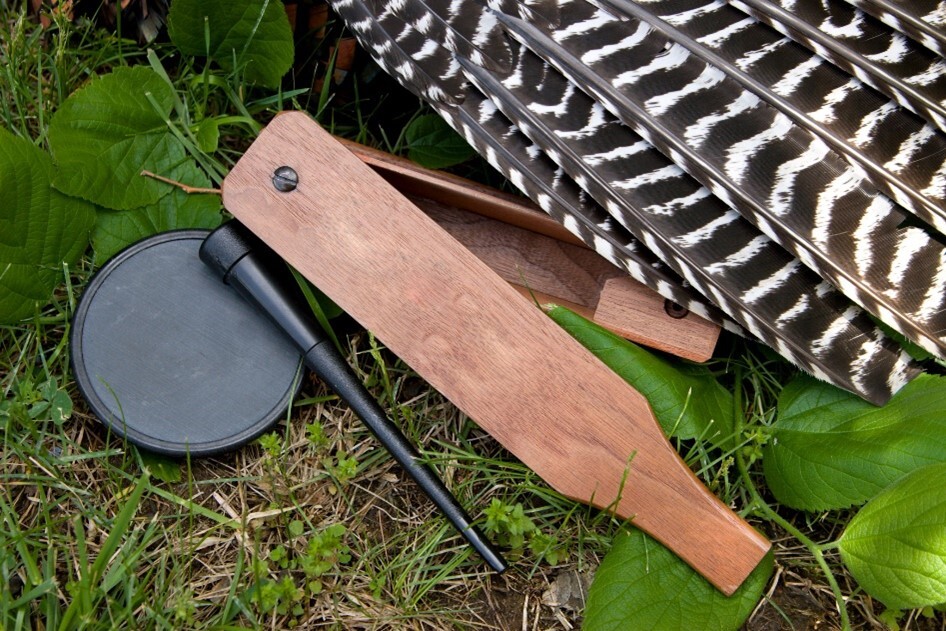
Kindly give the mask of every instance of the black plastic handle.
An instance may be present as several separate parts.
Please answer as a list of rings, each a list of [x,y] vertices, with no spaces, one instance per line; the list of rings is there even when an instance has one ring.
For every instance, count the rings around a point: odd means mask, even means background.
[[[303,353],[306,365],[348,404],[454,526],[495,571],[502,572],[507,568],[505,560],[471,521],[467,514],[433,471],[420,462],[418,453],[366,389],[314,319],[297,285],[288,273],[284,262],[263,242],[239,222],[230,221],[213,231],[202,243],[199,254],[201,260],[251,303],[268,315],[295,343]]]

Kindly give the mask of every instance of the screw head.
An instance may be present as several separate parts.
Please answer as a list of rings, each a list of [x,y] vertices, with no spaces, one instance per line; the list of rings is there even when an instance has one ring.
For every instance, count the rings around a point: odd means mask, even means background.
[[[280,166],[275,170],[272,178],[272,182],[275,189],[281,192],[289,192],[296,189],[299,180],[298,175],[294,169],[288,166]]]
[[[668,316],[675,319],[681,319],[687,316],[689,312],[686,308],[668,299],[666,299],[664,303],[664,309]]]

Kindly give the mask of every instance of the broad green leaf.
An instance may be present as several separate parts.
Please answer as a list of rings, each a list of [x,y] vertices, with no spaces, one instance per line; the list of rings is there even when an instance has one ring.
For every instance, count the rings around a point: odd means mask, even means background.
[[[294,58],[293,35],[283,3],[277,0],[175,0],[168,15],[168,29],[171,40],[184,54],[196,56],[208,56],[227,70],[243,67],[245,79],[269,87],[278,87],[281,79],[291,68]]]
[[[90,233],[95,217],[95,208],[87,202],[66,196],[51,188],[52,164],[49,156],[25,139],[18,138],[0,128],[0,322],[11,323],[32,315],[36,304],[46,305],[54,289],[63,279],[63,263],[73,264],[88,246]]]
[[[466,141],[449,126],[440,116],[432,114],[418,117],[411,122],[405,131],[409,158],[424,167],[435,169],[444,168],[461,163],[473,157],[475,152]]]
[[[106,208],[117,210],[126,210],[154,203],[169,192],[167,185],[140,175],[143,169],[164,175],[185,159],[185,149],[179,140],[168,130],[165,121],[173,106],[173,93],[169,85],[154,71],[145,67],[122,68],[96,79],[69,97],[52,117],[49,129],[49,143],[57,168],[53,184],[61,192],[86,199]]]
[[[221,218],[220,210],[221,204],[219,196],[211,194],[190,194],[166,184],[161,184],[172,191],[153,204],[139,208],[123,211],[100,212],[92,236],[96,264],[100,264],[128,245],[148,236],[173,229],[194,228],[213,228],[220,224]],[[169,174],[171,179],[193,186],[205,188],[210,186],[210,180],[197,166],[193,160],[187,160]]]
[[[946,462],[913,471],[883,491],[864,506],[849,524],[839,541],[842,560],[862,588],[890,608],[903,609],[936,606],[946,601],[946,483]]]
[[[946,378],[922,374],[903,388],[884,407],[877,407],[849,393],[809,377],[798,378],[785,387],[779,401],[777,419],[773,426],[773,434],[763,453],[763,466],[767,485],[780,502],[792,507],[812,511],[839,509],[863,503],[906,473],[928,464],[946,461]]]
[[[196,137],[200,150],[206,153],[213,153],[218,149],[220,132],[219,131],[219,122],[215,119],[209,118],[202,121],[198,127]]]
[[[550,317],[648,399],[661,426],[668,435],[684,439],[702,438],[726,449],[733,445],[733,395],[720,385],[705,367],[693,364],[673,363],[659,357],[562,307],[552,307],[548,312]]]
[[[602,561],[590,588],[585,613],[583,631],[623,631],[631,629],[654,631],[735,631],[744,623],[761,597],[773,570],[773,557],[769,553],[732,597],[726,597],[664,546],[641,531],[632,528],[618,535],[611,550]]]
[[[182,481],[182,468],[180,462],[168,457],[143,450],[138,450],[138,454],[141,466],[154,478],[169,483],[176,483]]]

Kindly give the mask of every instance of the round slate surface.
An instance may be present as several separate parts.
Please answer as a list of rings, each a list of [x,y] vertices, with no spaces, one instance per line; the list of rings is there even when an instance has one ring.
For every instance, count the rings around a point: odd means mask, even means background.
[[[301,370],[300,352],[267,318],[211,273],[198,258],[198,249],[208,230],[165,232],[137,243],[112,258],[91,280],[80,301],[73,322],[70,340],[73,369],[80,391],[95,414],[116,433],[146,449],[175,456],[206,455],[232,449],[260,435],[283,414],[298,387]]]

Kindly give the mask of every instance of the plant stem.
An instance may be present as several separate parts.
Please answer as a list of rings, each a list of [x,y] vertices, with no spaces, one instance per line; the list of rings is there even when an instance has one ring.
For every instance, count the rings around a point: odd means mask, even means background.
[[[741,478],[750,494],[753,504],[752,508],[758,509],[766,519],[775,523],[802,543],[810,552],[822,570],[829,585],[835,597],[840,617],[842,631],[850,631],[851,627],[845,601],[839,585],[824,555],[824,551],[833,548],[835,544],[820,545],[816,543],[790,522],[779,514],[762,498],[751,477],[743,454],[738,448],[735,453],[736,464]],[[737,436],[741,436],[745,426],[742,399],[741,378],[737,378],[734,393],[735,428]]]
[[[846,606],[846,602],[841,591],[840,587],[823,554],[824,548],[807,537],[796,527],[772,509],[770,505],[763,500],[751,481],[743,458],[739,455],[736,460],[741,476],[747,485],[755,505],[767,519],[774,522],[802,543],[810,552],[822,570],[829,585],[836,599],[841,620],[842,630],[847,631],[851,628]]]
[[[222,195],[221,189],[213,188],[194,187],[151,172],[147,170],[142,170],[140,175],[144,177],[148,177],[176,187],[188,194],[209,194]]]

